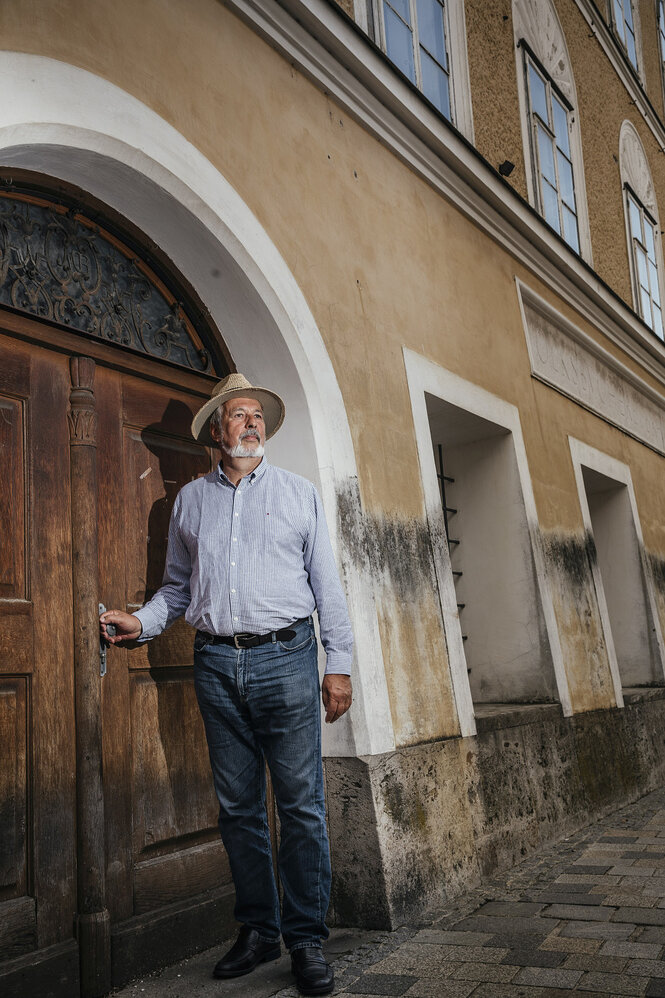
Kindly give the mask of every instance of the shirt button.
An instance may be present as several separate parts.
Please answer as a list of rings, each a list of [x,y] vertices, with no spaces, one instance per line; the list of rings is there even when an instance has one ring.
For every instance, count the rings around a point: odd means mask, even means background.
[[[238,616],[234,616],[234,621],[238,621]]]
[[[235,561],[232,561],[231,564],[231,566],[235,567],[236,564]]]
[[[236,518],[240,515],[236,512],[235,511],[234,515]]]
[[[233,536],[235,537],[232,538],[233,542],[237,542],[237,537]]]
[[[236,589],[234,588],[232,588],[231,591],[231,593],[236,593]]]

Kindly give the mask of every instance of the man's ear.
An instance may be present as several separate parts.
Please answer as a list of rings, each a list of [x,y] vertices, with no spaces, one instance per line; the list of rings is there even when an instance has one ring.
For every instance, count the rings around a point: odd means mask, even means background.
[[[220,443],[221,437],[221,432],[219,427],[216,422],[211,421],[209,427],[210,435],[217,445]]]

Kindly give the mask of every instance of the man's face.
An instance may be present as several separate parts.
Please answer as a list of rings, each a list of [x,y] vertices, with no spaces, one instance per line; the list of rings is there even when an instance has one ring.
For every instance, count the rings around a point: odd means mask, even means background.
[[[211,424],[211,434],[214,440],[219,443],[225,453],[233,457],[262,457],[265,440],[265,427],[262,406],[256,399],[239,397],[229,400],[224,405],[221,422],[221,434],[216,424]]]

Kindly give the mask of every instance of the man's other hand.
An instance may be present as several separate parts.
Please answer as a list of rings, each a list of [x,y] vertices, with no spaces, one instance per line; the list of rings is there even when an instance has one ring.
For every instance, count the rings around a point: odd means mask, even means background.
[[[102,637],[110,644],[115,645],[126,641],[135,640],[142,634],[142,626],[140,620],[135,616],[122,611],[114,610],[110,610],[100,614],[100,632]],[[107,631],[107,624],[114,625],[116,629],[116,636],[110,636]]]
[[[350,676],[342,674],[329,673],[324,676],[322,684],[322,698],[326,713],[325,719],[326,723],[333,723],[347,711],[351,705],[352,699],[352,686]]]

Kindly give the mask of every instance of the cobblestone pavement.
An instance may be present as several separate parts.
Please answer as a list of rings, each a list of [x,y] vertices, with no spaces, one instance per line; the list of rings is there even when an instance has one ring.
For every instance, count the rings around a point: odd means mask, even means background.
[[[392,933],[341,931],[334,933],[326,949],[336,972],[337,992],[350,996],[415,996],[421,998],[550,998],[577,993],[593,998],[613,996],[665,997],[665,788],[534,855],[510,871],[487,881],[479,888],[451,901],[425,926],[406,926]],[[247,998],[296,998],[287,957],[240,980],[223,984],[198,975],[200,955],[158,976],[130,985],[118,995],[170,998],[230,994]],[[211,965],[219,954],[202,956]]]

